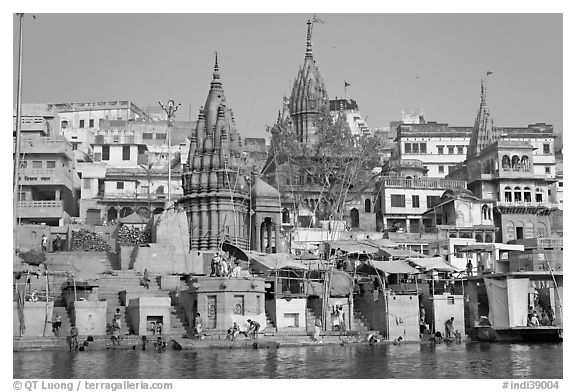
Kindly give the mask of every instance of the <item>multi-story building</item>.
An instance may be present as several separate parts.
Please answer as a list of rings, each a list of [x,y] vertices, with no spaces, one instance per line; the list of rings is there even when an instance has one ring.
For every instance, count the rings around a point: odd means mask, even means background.
[[[103,122],[112,121],[126,121],[130,122],[138,120],[151,120],[148,114],[128,100],[121,101],[88,102],[82,103],[62,103],[54,104],[58,111],[60,119],[58,126],[61,135],[67,138],[72,144],[74,150],[78,150],[86,154],[91,154],[90,147],[94,140],[94,131],[100,129]]]
[[[376,199],[375,219],[378,230],[418,233],[424,232],[424,227],[431,227],[430,217],[422,216],[426,211],[439,203],[441,197],[446,190],[467,186],[464,181],[425,177],[426,169],[421,161],[404,159],[391,161],[385,165],[382,176],[376,185],[378,192]]]
[[[421,161],[427,170],[427,176],[438,178],[445,177],[451,169],[465,160],[471,133],[471,127],[453,127],[445,123],[429,122],[423,122],[419,123],[402,121],[402,123],[396,125],[392,122],[391,127],[396,126],[396,141],[397,145],[396,156],[402,159],[412,159]],[[421,115],[421,121],[425,121]]]
[[[76,169],[74,155],[70,143],[58,134],[58,113],[52,105],[24,105],[22,109],[21,134],[20,145],[19,194],[17,214],[18,222],[22,224],[31,223],[45,224],[51,226],[60,226],[70,222],[70,218],[76,216],[78,212],[77,203],[79,179]]]
[[[519,137],[520,132],[507,132],[505,127],[500,131],[495,128],[486,105],[486,92],[483,80],[480,107],[468,150],[469,154],[465,162],[450,174],[449,178],[467,181],[469,188],[476,197],[490,202],[495,225],[500,228],[496,240],[503,243],[524,238],[551,237],[552,229],[551,212],[558,207],[552,193],[555,182],[554,155],[548,153],[553,150],[554,135],[550,126],[528,126],[530,137]],[[544,140],[541,150],[534,146]]]
[[[168,200],[168,155],[166,149],[159,151],[151,151],[143,141],[143,135],[132,129],[121,128],[95,131],[94,140],[92,144],[94,162],[82,164],[80,169],[82,173],[82,193],[80,203],[80,218],[91,224],[122,218],[136,212],[143,216],[162,211]],[[182,197],[180,159],[179,152],[170,155],[172,166],[170,184],[170,198],[172,202]]]
[[[353,135],[358,136],[370,135],[372,133],[365,119],[359,109],[357,102],[351,99],[337,99],[339,98],[329,101],[331,115],[334,121],[340,116],[344,115]]]

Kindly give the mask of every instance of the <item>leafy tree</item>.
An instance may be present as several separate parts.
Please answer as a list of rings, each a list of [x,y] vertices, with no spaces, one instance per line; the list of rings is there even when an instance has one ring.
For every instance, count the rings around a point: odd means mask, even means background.
[[[351,201],[374,184],[371,170],[379,164],[378,138],[371,136],[353,136],[343,112],[334,121],[326,106],[316,120],[316,142],[307,144],[299,141],[290,118],[280,120],[267,130],[272,134],[270,156],[274,159],[278,177],[287,179],[284,183],[276,184],[285,199],[291,199],[297,208],[308,197],[321,201],[314,207],[315,218],[322,220],[340,218],[345,204]]]

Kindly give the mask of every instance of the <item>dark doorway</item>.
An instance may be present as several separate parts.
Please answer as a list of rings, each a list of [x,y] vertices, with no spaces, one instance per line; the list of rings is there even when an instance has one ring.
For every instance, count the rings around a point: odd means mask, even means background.
[[[516,227],[516,239],[523,239],[523,227]]]

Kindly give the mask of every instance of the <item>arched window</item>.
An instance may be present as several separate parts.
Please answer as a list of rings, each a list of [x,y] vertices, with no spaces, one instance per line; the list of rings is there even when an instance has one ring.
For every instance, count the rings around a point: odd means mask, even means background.
[[[482,208],[482,217],[484,220],[488,220],[489,218],[489,207],[487,205],[483,205]]]
[[[508,155],[504,155],[502,159],[502,168],[505,169],[509,169],[511,165],[509,156]]]
[[[543,201],[543,192],[542,188],[536,188],[535,197],[535,201],[539,203],[542,203]]]
[[[525,230],[524,234],[525,238],[534,238],[534,226],[532,222],[526,222],[524,226]]]
[[[517,187],[514,188],[514,202],[521,202],[522,200],[522,195],[521,188],[517,186]]]
[[[493,241],[492,235],[490,234],[486,234],[485,237],[485,242],[488,243],[492,243]]]
[[[120,218],[124,218],[124,217],[128,216],[133,213],[133,211],[131,207],[125,207],[120,210]]]
[[[117,219],[118,215],[116,208],[112,207],[108,209],[107,216],[107,220],[111,221],[112,220]]]
[[[524,201],[527,202],[531,202],[531,189],[529,187],[525,187],[524,190]]]
[[[289,212],[285,207],[282,212],[282,223],[290,223],[290,214]]]
[[[358,228],[359,226],[359,213],[357,209],[355,208],[353,208],[350,212],[351,223],[351,227],[354,228]]]
[[[520,160],[519,156],[515,155],[512,158],[512,165],[513,169],[519,169],[520,165]]]
[[[511,202],[512,200],[512,195],[511,188],[509,187],[505,187],[504,196],[505,203],[506,202]]]
[[[478,242],[479,243],[484,242],[484,241],[481,234],[476,234],[475,238],[476,242]]]
[[[150,213],[147,207],[139,207],[137,211],[138,214],[143,217],[148,218],[150,217]]]
[[[369,199],[365,199],[365,204],[364,208],[366,213],[368,213],[372,212],[371,209],[371,200]]]
[[[529,158],[528,156],[524,155],[521,159],[521,165],[523,170],[528,171],[530,167]]]

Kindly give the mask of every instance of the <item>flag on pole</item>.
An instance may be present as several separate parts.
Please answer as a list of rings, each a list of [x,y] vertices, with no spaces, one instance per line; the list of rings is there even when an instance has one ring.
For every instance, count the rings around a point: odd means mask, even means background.
[[[494,73],[491,71],[487,71],[486,75],[488,76]]]
[[[345,88],[351,86],[346,80],[344,83],[344,86]]]
[[[319,19],[315,13],[314,13],[312,21],[312,23],[324,23],[320,18]]]

